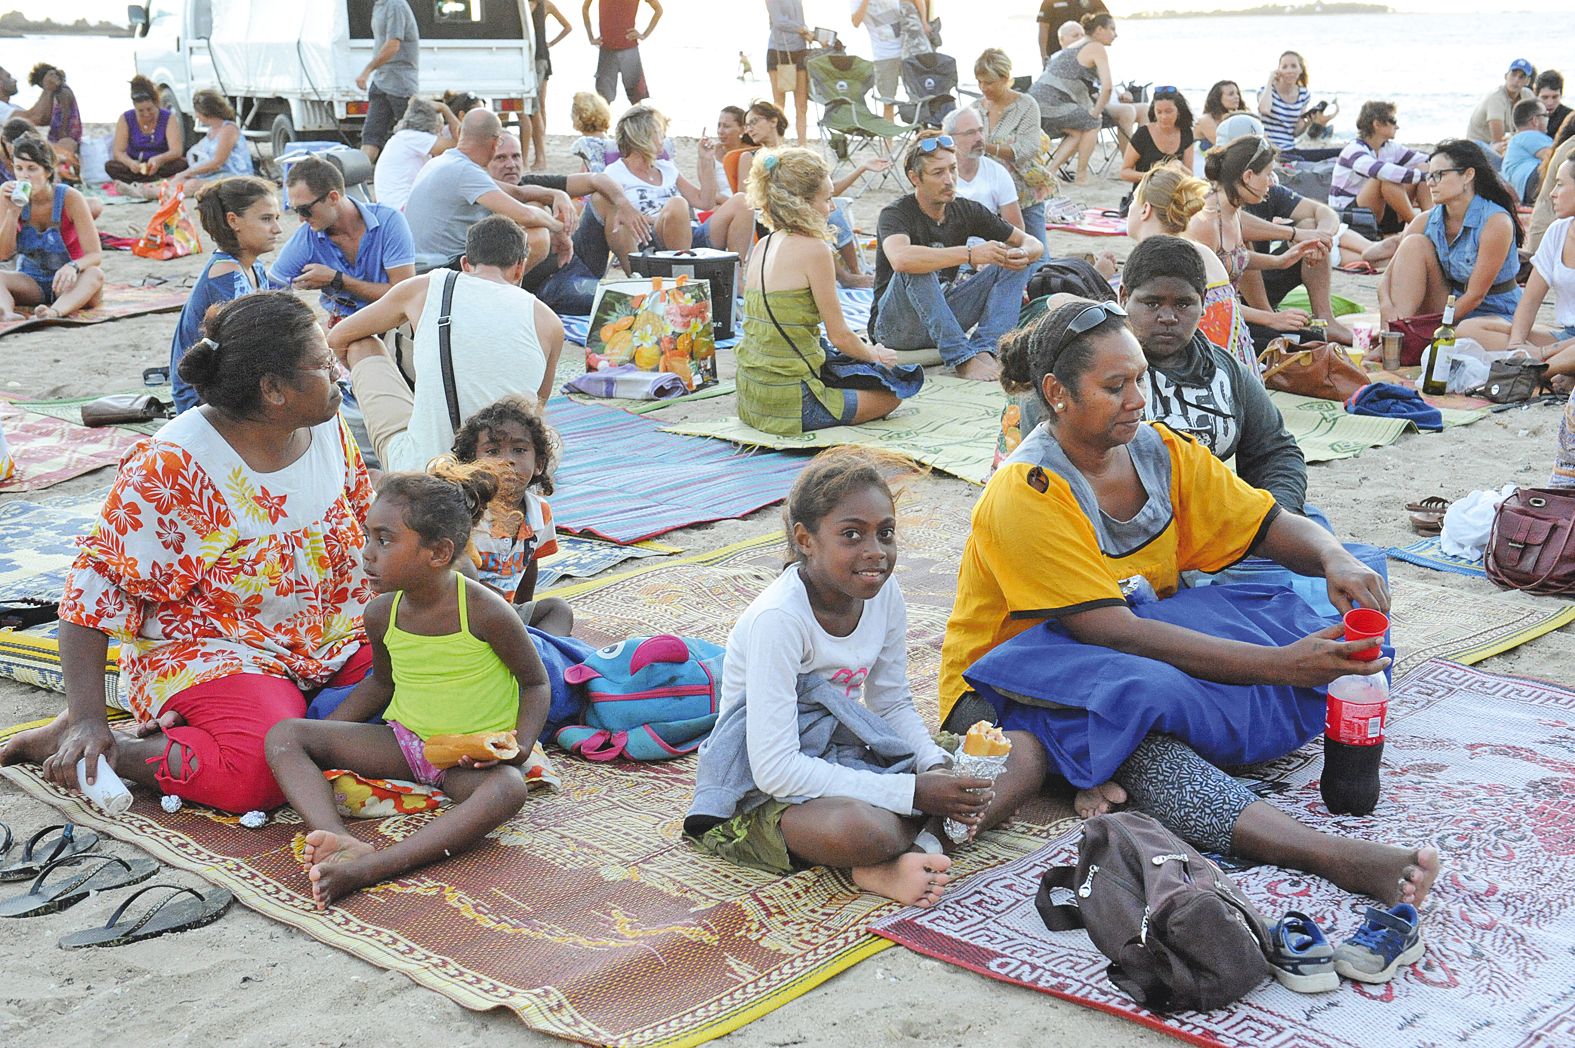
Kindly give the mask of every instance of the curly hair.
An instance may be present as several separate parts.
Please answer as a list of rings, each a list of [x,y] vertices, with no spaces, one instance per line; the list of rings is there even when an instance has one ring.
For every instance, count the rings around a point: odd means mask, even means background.
[[[550,496],[554,490],[552,471],[556,467],[561,444],[557,435],[545,422],[529,400],[521,397],[506,397],[470,415],[456,433],[451,449],[453,456],[461,463],[477,462],[478,448],[485,434],[496,434],[506,424],[518,425],[530,438],[534,448],[537,472],[525,487]]]
[[[830,242],[835,238],[826,219],[811,203],[828,176],[829,168],[819,152],[800,147],[787,147],[756,153],[749,172],[747,190],[749,204],[760,213],[761,222],[769,228]]]
[[[471,533],[496,495],[499,479],[493,468],[485,464],[462,465],[455,462],[443,474],[412,472],[386,473],[377,486],[378,499],[396,501],[402,505],[401,518],[405,526],[416,532],[423,546],[432,548],[444,541],[450,542],[453,550],[449,563],[470,549]]]
[[[140,74],[133,77],[129,83],[129,93],[131,101],[136,104],[144,101],[158,103],[160,99],[158,89],[151,79]]]
[[[66,77],[64,70],[47,62],[39,62],[31,70],[28,77],[28,84],[35,87],[42,87],[45,77],[51,72],[57,73],[63,83]]]
[[[1168,233],[1179,234],[1185,230],[1192,217],[1203,208],[1208,190],[1207,183],[1190,175],[1179,162],[1172,161],[1155,167],[1146,172],[1133,193],[1133,207],[1149,206]]]
[[[578,92],[573,95],[570,114],[572,128],[583,135],[604,135],[611,125],[611,112],[607,102],[594,92]]]

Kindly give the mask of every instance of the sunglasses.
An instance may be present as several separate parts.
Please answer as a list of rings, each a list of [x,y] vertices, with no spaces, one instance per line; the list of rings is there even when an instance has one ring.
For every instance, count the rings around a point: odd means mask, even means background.
[[[934,137],[919,140],[916,145],[919,152],[927,155],[934,152],[938,148],[953,149],[955,142],[950,134],[942,134]]]
[[[1155,88],[1152,96],[1157,99],[1160,95],[1174,95],[1179,94],[1178,87],[1171,85],[1160,86]]]
[[[1112,318],[1125,318],[1129,315],[1124,308],[1115,302],[1098,302],[1084,307],[1072,320],[1060,339],[1050,362],[1050,369],[1053,370],[1055,363],[1072,339],[1093,329]]]
[[[334,191],[331,190],[321,195],[312,201],[304,205],[292,207],[291,209],[297,216],[303,220],[309,220],[313,209],[324,200],[329,193]]]

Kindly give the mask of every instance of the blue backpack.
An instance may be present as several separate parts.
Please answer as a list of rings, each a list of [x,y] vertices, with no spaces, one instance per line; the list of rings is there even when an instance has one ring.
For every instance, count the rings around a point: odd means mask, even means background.
[[[622,757],[637,761],[667,760],[693,753],[708,736],[717,719],[724,652],[720,646],[701,640],[662,635],[631,639],[604,647],[565,671],[565,681],[585,694],[585,724],[563,727],[555,734],[558,745],[587,759],[602,762]]]

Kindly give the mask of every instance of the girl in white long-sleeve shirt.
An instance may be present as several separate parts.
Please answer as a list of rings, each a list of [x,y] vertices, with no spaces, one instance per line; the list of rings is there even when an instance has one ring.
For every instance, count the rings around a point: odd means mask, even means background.
[[[756,790],[771,798],[711,827],[696,839],[704,849],[743,864],[783,874],[814,864],[847,869],[861,888],[910,904],[933,905],[942,895],[951,861],[945,854],[916,850],[915,842],[933,818],[951,816],[982,830],[1002,821],[1040,785],[1044,771],[1034,746],[995,783],[952,775],[949,755],[936,744],[914,706],[907,678],[905,603],[899,585],[891,577],[897,557],[894,501],[877,457],[856,449],[840,449],[820,454],[797,480],[786,505],[789,537],[796,560],[754,600],[730,634],[724,668],[720,714],[745,704],[748,766]],[[820,678],[879,716],[916,758],[912,774],[839,765],[803,752],[799,732],[798,680],[805,675]]]

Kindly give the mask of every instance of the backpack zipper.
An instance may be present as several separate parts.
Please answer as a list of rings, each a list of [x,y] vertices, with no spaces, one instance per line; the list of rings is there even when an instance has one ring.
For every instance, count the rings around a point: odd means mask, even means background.
[[[1094,877],[1099,871],[1100,867],[1096,864],[1091,864],[1086,878],[1082,885],[1078,888],[1077,893],[1078,897],[1086,899],[1091,895],[1092,888],[1092,884]]]

